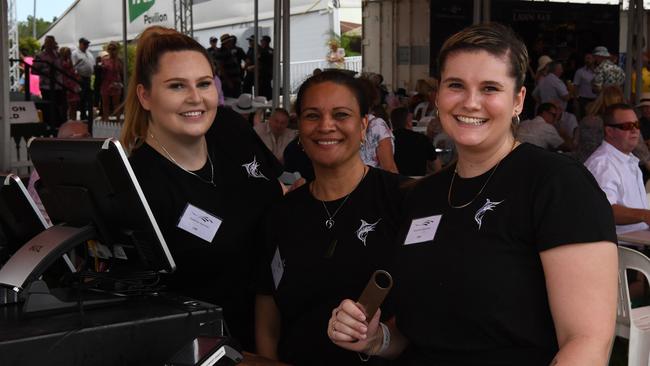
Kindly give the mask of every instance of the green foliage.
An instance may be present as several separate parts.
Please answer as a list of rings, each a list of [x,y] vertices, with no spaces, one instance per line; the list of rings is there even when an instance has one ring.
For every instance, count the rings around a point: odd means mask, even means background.
[[[346,56],[361,56],[361,37],[357,36],[342,35],[340,39],[341,39],[341,45],[345,50]]]
[[[33,17],[28,15],[27,21],[18,21],[19,45],[19,49],[25,52],[26,55],[32,56],[39,52],[41,46],[37,39],[39,37],[45,33],[50,26],[56,19],[56,16],[51,22],[40,18],[36,18],[36,38],[32,37],[33,29]]]
[[[39,52],[41,46],[39,41],[30,36],[26,36],[28,37],[20,37],[19,42],[19,49],[27,55],[32,56]]]
[[[130,74],[131,75],[134,68],[135,63],[136,51],[136,45],[134,44],[129,43],[127,46],[127,54],[128,58],[127,71],[130,78]]]
[[[26,21],[18,21],[18,28],[19,36],[22,40],[23,37],[31,37],[33,30],[33,16],[28,16]],[[36,38],[38,38],[44,34],[50,26],[56,19],[55,16],[52,21],[48,21],[41,18],[36,18]]]

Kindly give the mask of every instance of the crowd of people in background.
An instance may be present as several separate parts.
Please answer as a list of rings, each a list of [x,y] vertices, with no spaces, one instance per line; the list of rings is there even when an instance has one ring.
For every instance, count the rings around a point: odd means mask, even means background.
[[[121,46],[118,42],[109,42],[96,58],[88,48],[91,42],[83,37],[79,39],[77,47],[73,49],[66,47],[59,47],[54,36],[47,34],[40,52],[32,57],[23,50],[22,55],[23,61],[30,65],[30,90],[35,97],[39,97],[50,104],[43,108],[43,119],[53,127],[57,127],[67,120],[87,120],[98,114],[102,120],[108,121],[111,116],[117,117],[116,113],[122,102],[124,93],[123,70],[123,62],[119,53]]]
[[[255,40],[255,35],[247,36],[248,48],[246,52],[237,45],[238,37],[226,33],[219,37],[213,36],[209,39],[210,45],[207,49],[223,91],[223,95],[227,98],[238,98],[242,93],[253,94],[264,97],[268,100],[272,99],[273,59],[273,50],[270,46],[271,38],[267,35],[262,36],[259,44]],[[253,91],[257,69],[258,86],[259,90]],[[257,51],[257,57],[254,56]]]
[[[622,90],[626,75],[617,62],[617,56],[610,53],[606,47],[600,46],[585,54],[581,64],[544,53],[545,48],[536,44],[532,54],[542,54],[528,65],[528,93],[517,138],[553,151],[560,151],[584,162],[603,140],[602,115],[608,105],[624,102]],[[370,101],[368,130],[360,152],[364,163],[385,170],[419,176],[434,172],[452,162],[456,156],[455,146],[439,123],[436,102],[439,81],[433,78],[418,79],[411,91],[401,88],[389,91],[383,83],[383,77],[376,73],[364,73],[361,77]],[[43,110],[45,120],[55,127],[67,120],[87,120],[89,109],[103,120],[108,120],[118,112],[124,96],[123,62],[120,56],[120,43],[108,42],[96,56],[89,50],[90,40],[80,37],[77,48],[59,47],[54,37],[48,34],[44,40],[42,50],[33,57],[23,54],[24,62],[33,64],[30,77],[40,81],[29,86],[52,106]],[[223,33],[220,37],[212,36],[206,49],[216,73],[215,80],[219,91],[220,105],[227,104],[235,109],[252,108],[243,113],[278,159],[292,166],[293,162],[304,162],[298,166],[307,176],[311,174],[299,149],[295,149],[295,113],[289,109],[271,110],[268,100],[272,99],[273,57],[270,37],[264,34],[257,43],[254,35],[247,38],[248,47],[246,51],[237,45],[237,37]],[[650,176],[650,153],[645,142],[641,140],[634,152],[641,160],[645,180]],[[648,55],[644,54],[642,61],[643,93],[650,93],[650,72],[648,68]],[[425,148],[410,140],[414,135],[404,130],[422,132],[430,144]],[[648,119],[641,119],[644,141],[650,138]],[[633,92],[638,78],[634,73],[631,78]],[[639,104],[639,116],[650,102]],[[420,168],[404,167],[417,160]],[[259,90],[253,90],[256,76]],[[392,115],[397,109],[397,124]],[[572,75],[566,75],[567,67]],[[288,159],[284,150],[288,147]]]

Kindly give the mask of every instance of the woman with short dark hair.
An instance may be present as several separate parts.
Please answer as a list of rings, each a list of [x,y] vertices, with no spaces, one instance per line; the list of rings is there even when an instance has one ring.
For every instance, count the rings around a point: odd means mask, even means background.
[[[351,300],[344,300],[333,312],[326,331],[333,342],[346,349],[389,358],[399,357],[403,365],[606,365],[616,320],[617,266],[616,237],[611,207],[590,173],[576,160],[515,140],[512,127],[518,123],[525,96],[524,80],[527,63],[527,49],[509,28],[495,24],[482,24],[469,27],[450,37],[439,52],[440,90],[436,100],[442,125],[457,146],[458,161],[448,169],[419,181],[405,202],[404,222],[398,237],[401,248],[395,258],[395,284],[392,295],[396,303],[394,318],[381,326],[378,318],[367,319],[363,308]]]
[[[368,104],[366,96],[358,80],[339,71],[325,71],[308,79],[300,88],[295,104],[301,144],[314,165],[315,180],[289,193],[270,212],[265,231],[268,259],[263,268],[268,278],[257,299],[257,349],[261,355],[295,365],[355,365],[363,363],[358,356],[332,345],[323,330],[329,319],[329,310],[343,298],[359,295],[375,270],[385,268],[395,249],[394,242],[401,201],[399,186],[401,179],[398,175],[365,165],[358,153],[368,125]]]

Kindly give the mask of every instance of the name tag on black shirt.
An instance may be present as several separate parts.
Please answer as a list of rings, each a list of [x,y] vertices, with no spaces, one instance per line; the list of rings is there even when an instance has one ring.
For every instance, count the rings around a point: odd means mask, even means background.
[[[404,245],[407,245],[425,242],[433,240],[437,231],[442,215],[435,215],[421,218],[413,219],[410,226],[408,233],[404,242]]]
[[[199,208],[188,203],[178,223],[177,227],[186,231],[210,243],[212,242],[222,222],[222,220],[215,216]]]

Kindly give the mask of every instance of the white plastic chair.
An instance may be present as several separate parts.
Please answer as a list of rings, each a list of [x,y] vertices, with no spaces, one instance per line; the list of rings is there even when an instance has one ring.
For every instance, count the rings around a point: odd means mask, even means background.
[[[629,269],[641,272],[648,280],[650,277],[650,259],[643,254],[635,250],[625,247],[619,246],[618,250],[619,258],[619,267],[618,271],[619,289],[616,330],[616,336],[622,337],[629,340],[628,359],[628,366],[648,366],[650,350],[650,306],[646,306],[632,309],[629,294],[629,290],[626,270]]]

